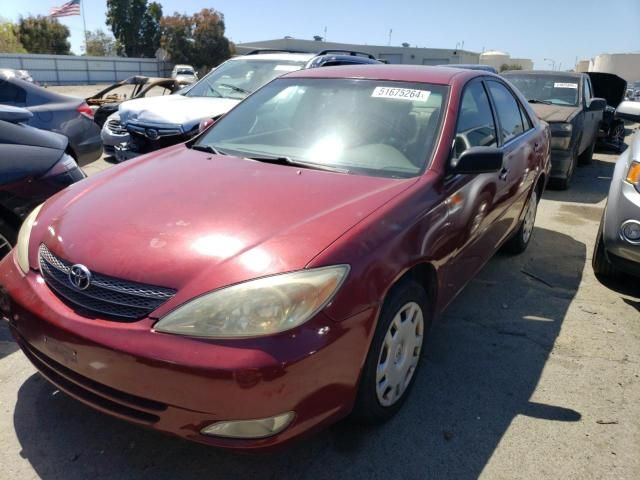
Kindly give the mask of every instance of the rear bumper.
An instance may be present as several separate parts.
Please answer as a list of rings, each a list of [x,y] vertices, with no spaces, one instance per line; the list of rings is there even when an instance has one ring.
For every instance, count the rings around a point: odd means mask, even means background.
[[[235,341],[206,341],[152,332],[153,320],[148,318],[135,323],[123,323],[80,317],[50,292],[36,271],[22,276],[11,254],[0,263],[0,302],[13,334],[26,356],[48,380],[73,397],[107,414],[190,440],[220,447],[245,450],[266,449],[278,446],[337,420],[350,412],[354,401],[361,367],[365,358],[375,313],[372,309],[337,324],[321,313],[302,326],[290,332],[269,338]],[[295,411],[295,419],[285,430],[274,436],[261,439],[241,440],[207,436],[200,433],[203,428],[218,421],[264,418],[288,412]]]

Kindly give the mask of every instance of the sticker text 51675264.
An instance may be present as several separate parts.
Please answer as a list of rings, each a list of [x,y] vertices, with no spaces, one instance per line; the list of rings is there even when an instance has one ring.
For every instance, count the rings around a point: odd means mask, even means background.
[[[395,99],[400,100],[407,100],[417,102],[427,102],[431,91],[404,88],[382,87],[376,87],[370,97]]]

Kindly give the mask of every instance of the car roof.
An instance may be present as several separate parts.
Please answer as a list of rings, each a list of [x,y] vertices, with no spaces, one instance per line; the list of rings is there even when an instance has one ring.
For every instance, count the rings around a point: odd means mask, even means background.
[[[234,61],[253,60],[264,61],[269,60],[276,61],[297,60],[302,62],[306,62],[311,59],[318,55],[314,53],[262,53],[258,55],[242,55],[234,57],[229,60]]]
[[[290,78],[356,78],[395,81],[420,82],[448,85],[452,83],[454,78],[459,77],[463,80],[481,76],[498,76],[488,72],[484,71],[443,67],[404,65],[371,64],[369,65],[348,65],[327,67],[297,71],[286,74],[285,77]]]
[[[501,74],[505,76],[514,75],[532,75],[530,76],[539,75],[551,75],[560,77],[575,78],[580,78],[585,74],[578,72],[563,72],[559,71],[537,70],[529,70],[525,71],[521,70],[512,70],[510,71],[504,72]]]

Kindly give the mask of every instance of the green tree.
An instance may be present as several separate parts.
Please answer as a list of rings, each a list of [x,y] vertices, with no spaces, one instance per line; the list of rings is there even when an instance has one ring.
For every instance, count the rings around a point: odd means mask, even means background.
[[[499,71],[501,72],[513,70],[522,70],[522,66],[521,65],[513,64],[502,64],[500,67]]]
[[[148,4],[147,0],[107,0],[106,24],[110,27],[120,49],[119,53],[129,57],[148,56],[153,56],[160,43],[160,34],[159,27],[162,16],[162,6],[156,2]]]
[[[194,45],[192,19],[189,16],[175,12],[174,15],[163,17],[161,21],[162,36],[161,41],[161,45],[169,54],[173,63],[191,63],[194,56]]]
[[[225,27],[223,14],[209,7],[191,16],[177,13],[171,16],[163,17],[161,24],[162,34],[161,45],[170,55],[172,62],[191,64],[198,68],[208,69],[219,64],[230,57],[235,50],[235,46],[225,36]]]
[[[39,15],[39,16],[20,17],[16,31],[19,41],[29,53],[48,54],[70,54],[70,44],[68,40],[70,33],[69,29],[65,26],[59,23],[57,19]]]
[[[87,36],[85,46],[85,54],[89,56],[115,56],[117,53],[116,42],[114,38],[100,29],[93,32],[87,32]]]
[[[224,15],[214,9],[210,8],[208,9],[203,9],[192,17],[193,25],[194,52],[193,63],[199,67],[203,67],[207,70],[220,64],[231,56],[231,46],[229,40],[224,36],[225,30]]]
[[[16,35],[16,26],[10,22],[0,20],[0,53],[28,53]]]

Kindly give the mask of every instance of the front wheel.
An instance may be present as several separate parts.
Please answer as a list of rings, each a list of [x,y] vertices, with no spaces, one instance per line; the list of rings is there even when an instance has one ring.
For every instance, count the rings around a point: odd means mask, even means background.
[[[15,244],[17,237],[17,232],[12,226],[0,219],[0,260],[9,253]]]
[[[504,250],[510,253],[519,254],[525,251],[530,242],[533,232],[537,213],[538,199],[537,191],[534,189],[528,201],[524,218],[521,223],[519,228],[516,232],[504,245]]]
[[[420,363],[423,342],[431,324],[427,293],[421,285],[412,280],[402,282],[392,289],[384,303],[367,357],[361,379],[353,415],[358,420],[371,424],[382,423],[393,416],[400,408],[406,399],[415,379]]]
[[[592,266],[595,274],[604,277],[615,277],[617,273],[615,267],[611,264],[606,255],[603,236],[604,215],[600,223],[600,224],[595,243],[593,256],[592,259]]]
[[[594,139],[592,143],[578,158],[579,163],[582,165],[587,165],[591,163],[593,158],[594,150],[595,152],[596,139]]]

